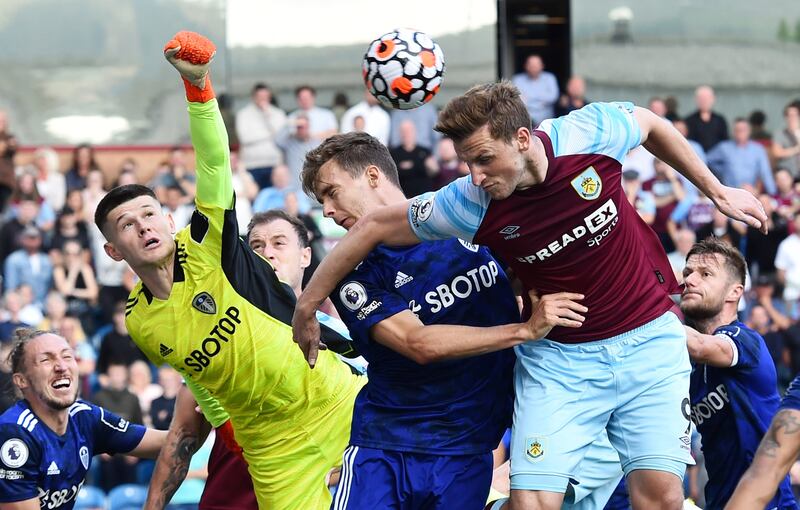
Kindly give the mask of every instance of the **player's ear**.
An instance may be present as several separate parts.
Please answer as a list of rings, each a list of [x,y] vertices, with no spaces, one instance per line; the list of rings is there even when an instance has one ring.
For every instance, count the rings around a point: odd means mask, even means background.
[[[170,234],[173,235],[176,233],[175,223],[171,213],[167,213],[167,219],[169,226],[170,230]]]
[[[523,127],[519,127],[516,133],[515,141],[520,152],[524,152],[528,150],[531,143],[531,139],[532,135],[530,129]]]
[[[300,266],[303,270],[310,266],[312,254],[312,250],[310,247],[306,247],[302,249],[301,253]]]
[[[370,165],[366,168],[365,173],[366,177],[369,184],[372,188],[376,187],[378,182],[380,178],[380,171],[376,165]]]
[[[14,373],[12,378],[14,385],[20,389],[24,389],[28,387],[28,382],[24,375],[20,373]]]
[[[728,293],[728,299],[732,301],[738,301],[742,296],[744,292],[744,286],[740,284],[734,284],[730,289]]]
[[[106,242],[103,246],[104,250],[109,257],[118,262],[123,260],[124,256],[117,250],[111,242]]]

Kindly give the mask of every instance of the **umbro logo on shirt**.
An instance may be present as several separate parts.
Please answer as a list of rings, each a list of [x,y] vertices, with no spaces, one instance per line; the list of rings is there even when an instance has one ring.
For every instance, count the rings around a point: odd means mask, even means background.
[[[406,274],[398,270],[395,280],[394,284],[395,288],[399,288],[413,280],[413,277]]]
[[[52,461],[47,470],[47,475],[58,475],[60,474],[60,470],[54,461]]]
[[[172,349],[168,347],[161,343],[159,349],[161,357],[165,357],[172,353],[173,353],[173,349]]]
[[[515,238],[521,236],[517,232],[520,228],[519,226],[509,225],[500,230],[499,233],[505,236],[504,239],[507,240]]]

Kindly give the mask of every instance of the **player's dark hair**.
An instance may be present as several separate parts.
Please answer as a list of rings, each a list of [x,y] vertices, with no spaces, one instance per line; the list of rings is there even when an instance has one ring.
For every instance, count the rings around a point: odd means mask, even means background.
[[[304,223],[296,217],[289,214],[285,211],[280,209],[272,209],[270,210],[254,214],[249,223],[247,229],[247,236],[248,240],[253,229],[258,226],[264,224],[268,224],[277,220],[283,220],[289,223],[293,228],[297,234],[300,245],[303,249],[310,246],[309,232]]]
[[[303,168],[300,176],[303,189],[308,195],[316,197],[316,189],[320,168],[329,161],[333,160],[344,170],[355,179],[363,175],[369,165],[374,165],[386,176],[387,180],[398,188],[401,188],[396,165],[387,148],[376,138],[366,133],[360,132],[333,135],[328,138],[320,145],[306,154]]]
[[[155,193],[149,187],[138,184],[127,185],[115,187],[104,196],[99,203],[95,211],[94,220],[96,225],[100,231],[105,233],[104,229],[108,214],[114,209],[122,204],[141,196],[149,196],[157,200]]]
[[[739,250],[729,243],[714,236],[711,236],[703,240],[694,244],[687,254],[686,258],[687,260],[694,255],[703,256],[718,254],[722,256],[724,265],[731,279],[736,282],[745,285],[746,271],[746,262]]]
[[[18,328],[13,332],[12,341],[12,347],[8,357],[7,361],[11,368],[12,373],[21,373],[24,369],[25,348],[29,342],[40,336],[47,334],[55,334],[51,331],[47,331],[29,328]]]
[[[440,113],[435,130],[453,139],[459,144],[488,123],[489,133],[493,139],[508,142],[514,139],[519,128],[531,129],[531,118],[518,90],[511,82],[505,80],[500,82],[474,86],[464,94],[451,100]]]

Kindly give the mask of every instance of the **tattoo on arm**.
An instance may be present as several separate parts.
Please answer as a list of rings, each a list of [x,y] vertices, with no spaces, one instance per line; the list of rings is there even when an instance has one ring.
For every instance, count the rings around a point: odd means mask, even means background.
[[[765,456],[770,457],[777,457],[778,451],[782,446],[778,439],[779,430],[783,436],[788,436],[800,433],[800,422],[794,412],[789,410],[783,410],[776,415],[758,450]]]
[[[167,464],[168,474],[160,488],[160,504],[164,506],[170,501],[177,489],[185,479],[187,474],[191,457],[198,447],[198,439],[193,436],[178,436],[168,448],[171,454],[158,459],[159,464],[163,459]]]

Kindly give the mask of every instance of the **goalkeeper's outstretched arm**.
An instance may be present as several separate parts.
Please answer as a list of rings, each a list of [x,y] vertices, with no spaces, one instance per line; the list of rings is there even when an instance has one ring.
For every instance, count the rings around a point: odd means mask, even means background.
[[[197,200],[200,204],[228,209],[233,206],[233,191],[227,133],[215,97],[209,74],[210,66],[216,51],[214,44],[208,39],[196,33],[183,31],[178,33],[165,45],[164,54],[167,59],[180,73],[185,87],[189,113],[191,138],[196,157],[197,179]]]

